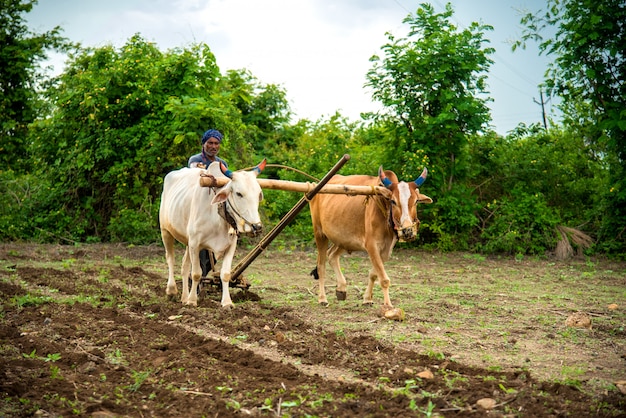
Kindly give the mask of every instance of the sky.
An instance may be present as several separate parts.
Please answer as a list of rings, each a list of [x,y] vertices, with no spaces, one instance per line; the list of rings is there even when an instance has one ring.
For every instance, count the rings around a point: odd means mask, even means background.
[[[368,59],[377,54],[383,56],[381,47],[388,41],[386,32],[400,38],[406,35],[409,26],[401,22],[408,15],[415,12],[423,0],[105,0],[41,0],[25,17],[31,29],[40,33],[61,25],[63,36],[86,47],[121,46],[137,33],[164,51],[203,42],[210,47],[223,74],[229,69],[247,69],[260,83],[280,85],[285,91],[295,120],[305,118],[314,121],[330,117],[338,112],[352,121],[360,120],[360,112],[376,111],[380,106],[371,100],[371,92],[364,87],[367,72],[372,66]],[[520,38],[522,30],[519,22],[522,12],[535,12],[545,7],[545,0],[451,0],[454,11],[452,22],[460,28],[467,28],[473,21],[493,26],[494,30],[484,34],[496,52],[491,58],[495,61],[489,70],[488,86],[493,129],[503,135],[521,123],[542,123],[539,87],[551,58],[540,55],[536,44],[530,44],[526,50],[511,51],[510,42]],[[52,65],[56,74],[63,70],[63,56],[53,55],[47,65]],[[429,1],[437,13],[444,11],[445,0]],[[549,101],[545,111],[556,110]]]

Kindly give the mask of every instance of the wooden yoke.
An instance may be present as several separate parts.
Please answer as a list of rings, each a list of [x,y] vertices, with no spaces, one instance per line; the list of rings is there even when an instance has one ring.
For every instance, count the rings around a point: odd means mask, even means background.
[[[391,192],[387,188],[378,186],[366,186],[335,184],[325,184],[317,193],[334,194],[357,195],[381,195],[388,198],[391,196]],[[317,183],[305,182],[299,182],[270,179],[256,178],[261,188],[298,192],[309,193],[317,187]],[[223,187],[231,180],[227,178],[216,178],[211,175],[202,174],[200,178],[200,184],[204,187]]]

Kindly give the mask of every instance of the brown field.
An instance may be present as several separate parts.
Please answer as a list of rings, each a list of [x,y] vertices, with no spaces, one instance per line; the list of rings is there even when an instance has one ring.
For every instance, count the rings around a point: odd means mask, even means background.
[[[574,417],[626,416],[626,264],[590,258],[561,262],[548,259],[492,258],[463,253],[443,254],[397,248],[386,267],[392,279],[391,298],[407,315],[403,322],[380,317],[378,305],[364,306],[360,303],[369,266],[364,254],[353,254],[343,258],[344,271],[349,280],[348,300],[336,302],[332,279],[328,282],[329,307],[318,306],[316,283],[308,274],[315,264],[315,253],[286,248],[283,243],[267,250],[245,271],[250,290],[231,289],[236,307],[226,311],[219,306],[220,294],[212,288],[195,308],[165,298],[166,266],[161,246],[82,245],[78,246],[0,244],[0,393],[0,417],[58,416],[136,417],[308,416],[331,417],[445,416]],[[569,326],[566,322],[576,312],[590,319],[590,327]],[[374,293],[376,303],[383,301],[379,286]]]

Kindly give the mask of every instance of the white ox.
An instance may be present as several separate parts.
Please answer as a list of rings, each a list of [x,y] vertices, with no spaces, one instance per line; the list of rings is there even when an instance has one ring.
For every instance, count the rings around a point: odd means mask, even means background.
[[[183,168],[169,173],[165,176],[159,215],[161,234],[165,249],[168,268],[168,279],[166,294],[171,297],[177,296],[177,289],[174,273],[175,256],[174,251],[175,240],[185,245],[186,249],[182,263],[182,276],[183,288],[181,300],[184,304],[197,306],[197,288],[202,274],[199,256],[200,249],[208,249],[213,251],[218,259],[223,259],[220,272],[222,287],[222,295],[221,306],[226,307],[233,306],[229,291],[232,262],[235,252],[239,233],[258,235],[262,230],[258,207],[263,195],[256,177],[265,168],[266,160],[264,160],[251,171],[230,171],[222,164],[215,162],[210,165],[206,172],[216,177],[228,177],[232,180],[218,190],[200,185],[200,177],[205,171],[199,168]],[[190,270],[192,281],[191,289],[187,289]],[[219,210],[220,204],[224,210]],[[230,222],[224,218],[230,218]]]
[[[327,257],[336,277],[337,284],[336,295],[339,300],[345,300],[347,284],[340,266],[340,256],[345,252],[366,251],[372,264],[367,287],[363,297],[363,304],[372,304],[374,282],[379,279],[383,293],[384,305],[392,307],[389,295],[390,280],[383,265],[390,257],[396,243],[400,238],[406,241],[415,240],[419,226],[416,210],[416,203],[432,203],[432,199],[420,193],[418,188],[425,180],[427,176],[426,168],[416,180],[408,183],[399,180],[393,171],[383,171],[380,166],[378,176],[354,175],[348,176],[336,175],[327,183],[334,184],[376,186],[382,183],[391,193],[391,197],[375,196],[354,196],[327,194],[318,194],[310,202],[311,215],[318,255],[316,268],[311,273],[319,282],[318,303],[328,305],[325,289],[326,263]]]

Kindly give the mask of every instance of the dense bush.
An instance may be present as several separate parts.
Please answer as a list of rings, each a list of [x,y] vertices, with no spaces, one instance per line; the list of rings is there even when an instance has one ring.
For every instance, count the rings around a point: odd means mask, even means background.
[[[159,242],[158,209],[163,177],[170,171],[186,165],[187,157],[199,151],[201,133],[208,128],[219,128],[225,135],[221,153],[234,169],[250,167],[266,157],[270,165],[263,176],[292,181],[318,181],[346,153],[352,157],[339,173],[376,175],[379,166],[395,171],[401,180],[413,181],[426,166],[430,175],[420,190],[435,201],[418,209],[422,225],[418,241],[401,245],[406,247],[424,246],[444,251],[469,250],[515,254],[541,254],[553,250],[557,239],[556,226],[581,230],[597,241],[595,249],[624,255],[624,219],[623,153],[619,153],[621,125],[614,121],[610,129],[595,127],[585,117],[575,124],[576,109],[589,109],[588,103],[570,101],[565,105],[571,124],[564,128],[521,125],[505,137],[490,130],[485,79],[493,50],[485,45],[489,25],[473,24],[462,30],[453,25],[450,5],[439,15],[427,4],[405,19],[410,31],[407,37],[389,36],[380,56],[374,56],[366,83],[384,109],[355,123],[338,114],[316,121],[291,121],[286,92],[274,85],[262,85],[245,69],[222,74],[209,47],[203,44],[163,52],[137,34],[121,47],[76,48],[62,74],[44,86],[40,117],[10,140],[16,155],[2,155],[3,161],[20,161],[18,170],[0,166],[0,239],[66,242],[120,241],[135,244]],[[301,194],[266,189],[260,212],[267,227],[275,225],[301,199]],[[313,240],[309,211],[306,207],[276,241],[282,245],[310,246]],[[33,87],[15,100],[15,105],[36,93]]]

